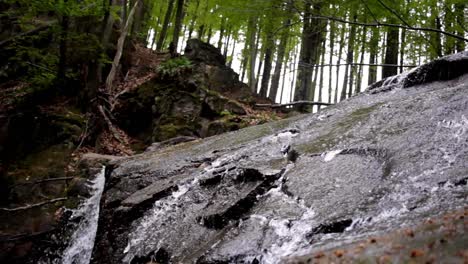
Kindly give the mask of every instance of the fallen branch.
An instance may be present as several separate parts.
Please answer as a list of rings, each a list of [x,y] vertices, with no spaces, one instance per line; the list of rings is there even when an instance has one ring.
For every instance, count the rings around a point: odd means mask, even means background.
[[[292,102],[284,104],[256,104],[255,107],[264,108],[273,108],[271,109],[278,108],[282,108],[290,106],[304,105],[321,106],[329,106],[334,104],[322,102],[306,101],[294,101],[296,102]]]
[[[69,198],[65,197],[61,197],[63,198],[57,198],[46,201],[45,201],[38,203],[24,206],[20,207],[12,208],[0,208],[0,211],[13,212],[26,210],[34,208],[43,206],[49,204],[67,200]]]

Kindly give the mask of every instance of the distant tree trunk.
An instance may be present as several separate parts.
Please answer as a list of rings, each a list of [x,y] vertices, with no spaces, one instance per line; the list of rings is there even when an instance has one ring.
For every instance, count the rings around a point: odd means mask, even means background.
[[[369,44],[370,48],[370,58],[369,63],[371,64],[375,64],[377,63],[377,59],[379,46],[379,31],[377,27],[372,28],[372,34],[371,39]],[[375,66],[369,66],[368,81],[368,85],[375,83],[377,78],[377,67]]]
[[[231,28],[229,27],[227,31],[227,38],[224,45],[224,50],[223,55],[226,59],[227,57],[228,51],[230,43],[232,37]]]
[[[336,78],[335,93],[334,102],[337,103],[338,103],[339,85],[340,69],[341,59],[343,52],[344,43],[345,35],[346,30],[345,25],[342,25],[341,30],[339,48],[337,63],[338,65],[336,68]]]
[[[323,101],[323,94],[324,68],[325,67],[321,66],[320,69],[320,75],[318,97],[318,101],[321,102]],[[323,65],[325,64],[326,49],[326,40],[323,40],[321,60],[321,65]],[[318,105],[318,110],[320,110],[320,105]]]
[[[349,96],[352,94],[350,92],[347,96],[348,89],[347,89],[349,85],[351,91],[352,87],[352,71],[351,67],[350,67],[353,62],[354,56],[354,46],[356,31],[356,27],[355,25],[351,25],[349,38],[348,42],[347,51],[346,65],[342,92],[340,101],[344,100]],[[358,15],[354,15],[353,17],[353,21],[356,21]]]
[[[441,34],[437,32],[431,32],[430,35],[430,42],[431,46],[430,55],[430,59],[433,60],[437,58],[442,56]],[[439,15],[437,4],[437,3],[434,2],[430,7],[431,15],[429,19],[430,19],[432,28],[441,29],[441,25]]]
[[[133,26],[131,32],[132,39],[135,39],[139,41],[142,41],[142,37],[138,35],[141,33],[141,29],[143,22],[145,19],[145,10],[149,9],[148,8],[144,3],[146,2],[142,1],[141,4],[139,4],[136,11],[135,12]]]
[[[457,35],[462,36],[464,36],[465,33],[463,28],[466,24],[465,23],[465,14],[464,9],[465,11],[465,6],[466,5],[461,2],[456,4],[455,5],[455,13],[457,24]],[[461,40],[457,40],[456,43],[456,50],[457,52],[461,52],[465,50],[466,45],[465,41]]]
[[[177,0],[177,6],[175,22],[173,34],[172,41],[177,53],[179,41],[180,32],[181,30],[184,17],[184,0]]]
[[[249,47],[248,49],[249,43],[247,39],[244,42],[244,48],[242,51],[241,71],[241,80],[243,83],[246,73],[249,56],[248,57]]]
[[[335,24],[336,23],[332,22],[330,24],[330,41],[329,48],[330,46],[329,60],[329,64],[332,65],[333,63],[334,44],[335,38]],[[332,103],[332,79],[332,73],[333,67],[331,66],[329,66],[328,87],[328,101],[326,102]]]
[[[224,37],[225,29],[226,18],[223,16],[221,20],[220,30],[219,35],[218,43],[217,46],[220,51],[222,50],[222,41]]]
[[[453,11],[452,13],[452,4],[451,4],[447,1],[445,1],[444,8],[444,14],[445,12],[444,19],[444,31],[451,33],[455,33],[456,35],[456,32],[454,32],[455,23],[455,16]],[[455,42],[454,38],[449,37],[445,37],[444,48],[444,54],[447,55],[452,54],[455,50]]]
[[[261,73],[262,73],[261,71],[263,66],[265,55],[265,50],[262,48],[260,51],[259,64],[257,68],[257,72],[256,74],[257,78],[256,79],[255,90],[258,91],[259,79],[260,81]],[[258,40],[257,42],[257,48],[258,46]],[[261,91],[260,92],[261,94]]]
[[[236,44],[236,39],[234,39],[233,43],[233,47],[231,52],[230,59],[228,63],[228,67],[230,67],[231,69],[232,65],[232,64],[235,52]]]
[[[274,71],[271,82],[270,94],[269,95],[270,100],[275,101],[277,94],[282,69],[285,55],[286,52],[286,48],[289,36],[289,26],[291,22],[291,18],[289,16],[284,19],[282,23],[283,29],[281,36],[277,54],[277,59]],[[292,7],[292,1],[287,1],[286,11],[288,15]],[[282,93],[281,96],[282,98]]]
[[[404,70],[404,60],[405,52],[406,34],[406,29],[402,29],[401,34],[400,52],[400,72],[401,74]]]
[[[356,94],[361,92],[362,88],[362,79],[363,67],[365,66],[361,65],[364,63],[365,45],[366,45],[367,27],[363,27],[361,39],[361,44],[360,57],[359,64],[360,62],[359,69],[357,74],[356,87],[355,92]]]
[[[294,85],[296,81],[297,76],[296,72],[297,73],[298,68],[297,66],[299,53],[298,55],[298,48],[296,47],[294,51],[294,62],[293,60],[291,67],[290,65],[290,69],[293,69],[293,75],[291,81],[290,92],[289,101],[291,102],[293,101],[294,89]]]
[[[311,28],[311,4],[308,0],[304,4],[303,26],[303,30],[301,40],[301,49],[299,58],[298,73],[295,90],[294,97],[294,101],[299,101],[307,99],[307,93],[311,85],[311,79],[312,69],[311,65],[312,59],[312,40],[313,34]]]
[[[283,98],[283,97],[285,86],[286,77],[287,69],[287,65],[286,63],[283,68],[282,83],[280,94],[280,98],[279,102],[281,105]],[[276,98],[272,99],[271,98],[271,97],[269,98],[274,102],[276,102]],[[285,62],[287,63],[287,61]]]
[[[170,20],[173,10],[175,0],[169,0],[168,8],[167,8],[163,23],[162,29],[159,35],[159,37],[156,45],[156,49],[157,51],[161,51],[163,47],[163,44],[166,38],[168,28]]]
[[[385,58],[384,59],[384,64],[397,65],[398,63],[398,58],[399,50],[398,52],[399,42],[399,31],[397,28],[393,28],[389,27],[387,33],[386,42],[385,46],[386,46]],[[393,66],[384,66],[382,70],[382,78],[386,78],[398,74],[398,68]],[[392,23],[398,23],[394,19],[389,22]]]
[[[194,32],[195,23],[197,20],[198,16],[198,12],[200,1],[201,0],[196,0],[196,5],[194,14],[193,18],[192,18],[190,23],[189,30],[188,39],[190,39],[192,38],[193,30]]]
[[[257,47],[255,46],[256,42],[256,25],[258,18],[254,15],[252,15],[249,19],[248,23],[249,33],[249,73],[248,84],[250,88],[252,93],[256,93],[256,85],[255,70],[257,51]]]
[[[63,81],[65,80],[66,76],[67,53],[67,44],[68,34],[70,19],[67,13],[62,15],[60,34],[59,55],[58,71],[57,76],[58,80]],[[68,0],[63,1],[66,3],[67,1]]]
[[[114,81],[118,66],[119,66],[122,53],[124,45],[125,39],[132,24],[135,11],[141,0],[137,0],[131,10],[124,26],[118,40],[117,46],[117,50],[113,61],[111,70],[108,75],[106,81],[106,86],[105,86],[107,91],[110,92],[112,91],[113,81]]]
[[[272,59],[274,50],[274,43],[273,36],[268,34],[266,42],[265,55],[264,62],[263,73],[260,90],[260,96],[266,98],[269,86],[270,79],[272,66]]]

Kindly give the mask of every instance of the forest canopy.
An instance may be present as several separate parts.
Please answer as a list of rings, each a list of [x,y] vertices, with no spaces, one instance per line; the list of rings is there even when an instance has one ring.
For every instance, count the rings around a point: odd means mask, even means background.
[[[253,92],[277,102],[308,100],[335,103],[363,90],[368,85],[380,79],[394,75],[436,58],[465,50],[468,39],[466,19],[467,9],[465,0],[238,0],[47,0],[8,0],[0,5],[2,23],[0,39],[0,47],[8,52],[4,56],[10,63],[8,67],[2,67],[0,74],[5,78],[21,71],[21,78],[42,85],[69,86],[70,82],[79,89],[85,89],[92,97],[99,85],[104,84],[109,90],[116,75],[125,75],[120,59],[128,50],[125,43],[140,43],[159,52],[171,49],[173,53],[182,51],[188,39],[197,38],[218,47],[227,60],[227,64],[239,72],[241,80],[246,81]],[[86,87],[82,87],[86,78]]]

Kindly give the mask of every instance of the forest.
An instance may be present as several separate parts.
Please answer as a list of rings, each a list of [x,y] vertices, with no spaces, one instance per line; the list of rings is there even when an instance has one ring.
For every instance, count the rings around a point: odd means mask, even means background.
[[[59,82],[75,82],[86,78],[97,79],[96,85],[105,82],[107,89],[112,86],[115,70],[108,76],[109,68],[117,68],[126,42],[137,42],[156,51],[167,51],[171,45],[181,53],[188,39],[197,38],[209,43],[220,49],[229,66],[235,67],[242,81],[246,81],[253,92],[277,102],[306,100],[335,103],[363,90],[368,85],[439,57],[465,50],[467,40],[466,15],[466,3],[462,0],[397,1],[371,0],[334,1],[304,0],[283,1],[279,0],[232,0],[228,1],[206,0],[131,1],[124,0],[84,1],[64,0],[60,1],[7,1],[2,4],[2,34],[1,47],[16,54],[8,58],[10,67],[2,69],[4,78],[13,78],[9,72],[21,73],[23,79],[46,85]],[[46,54],[39,45],[31,45],[34,39],[52,32],[48,39],[54,44]],[[125,71],[117,70],[117,75],[125,75]],[[85,87],[92,91],[97,87]]]
[[[451,262],[453,256],[466,259],[466,205],[468,130],[466,89],[468,68],[468,2],[464,0],[0,0],[0,224],[0,263],[280,263],[316,243],[368,240],[360,244],[378,248],[348,259],[350,264],[371,257],[381,264],[380,240],[370,236],[391,228],[388,239],[415,248],[437,237],[422,249],[400,250],[403,261],[434,262],[431,251],[442,252],[435,261]],[[352,251],[312,250],[303,257],[333,262]],[[419,235],[399,227],[403,222],[421,228],[422,239],[406,241]],[[421,222],[437,231],[429,234]]]

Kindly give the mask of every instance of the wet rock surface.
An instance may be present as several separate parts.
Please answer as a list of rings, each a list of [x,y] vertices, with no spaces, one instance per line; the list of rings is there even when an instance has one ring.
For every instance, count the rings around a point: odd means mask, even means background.
[[[390,90],[372,94],[364,93],[313,115],[305,115],[160,149],[112,162],[106,169],[106,185],[101,203],[99,226],[92,263],[146,263],[150,261],[161,263],[274,263],[311,261],[318,252],[344,247],[353,247],[360,241],[418,225],[431,217],[462,210],[467,203],[468,189],[466,178],[468,174],[468,75],[457,73],[454,79],[406,87],[399,82]],[[455,239],[443,238],[451,243],[447,254],[436,254],[435,261],[464,259],[453,253],[466,248],[466,221],[456,217]],[[423,230],[415,236],[420,240],[441,239],[442,233]],[[420,256],[420,251],[410,252],[396,250],[390,258],[395,259],[400,254]],[[381,251],[369,250],[366,256],[376,260]],[[335,250],[333,261],[338,259],[346,253]],[[289,158],[291,150],[296,153],[294,159]],[[436,244],[435,249],[446,250]]]

